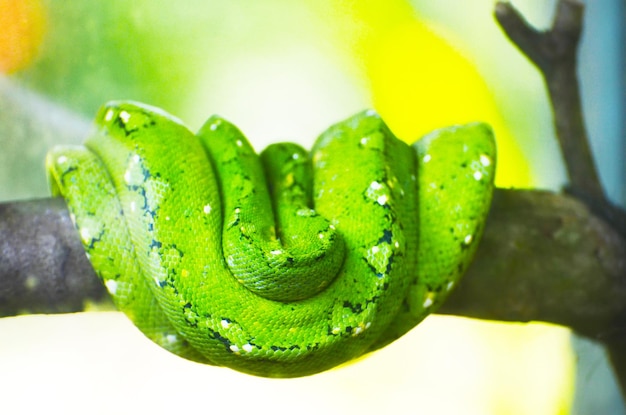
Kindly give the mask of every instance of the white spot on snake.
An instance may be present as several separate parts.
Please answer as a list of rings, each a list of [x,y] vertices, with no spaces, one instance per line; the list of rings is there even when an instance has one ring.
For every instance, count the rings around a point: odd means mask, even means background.
[[[209,206],[208,204],[203,207],[203,211],[205,214],[209,214],[210,213],[212,209],[210,205]]]
[[[236,143],[236,144],[238,147],[242,147],[243,143],[241,140],[237,140]]]
[[[487,167],[487,166],[491,165],[491,161],[492,162],[490,157],[484,154],[481,154],[480,157],[480,161],[483,166]]]
[[[112,120],[114,112],[113,109],[108,109],[108,110],[105,115],[104,120],[107,121],[107,122]]]
[[[282,251],[280,250],[273,250],[269,252],[273,255],[278,255],[282,254]]]
[[[450,281],[450,283],[449,281],[446,287],[446,290],[449,291],[454,287],[454,281]]]
[[[222,121],[218,119],[219,120],[217,120],[211,124],[209,128],[211,131],[215,131],[219,126],[222,122]]]
[[[388,196],[386,195],[382,195],[378,197],[377,202],[382,206],[386,205],[388,201]]]
[[[329,227],[329,229],[334,230],[336,229],[334,225],[332,224],[330,224]]]
[[[358,324],[358,326],[354,329],[353,334],[353,336],[356,336],[360,334],[366,330],[371,326],[371,322],[362,323],[364,322],[362,322]]]
[[[341,328],[339,327],[334,327],[331,332],[333,333],[331,334],[339,334],[341,332]]]
[[[67,157],[62,155],[57,158],[57,162],[58,164],[62,164],[68,161]]]
[[[299,159],[300,155],[297,153],[295,153],[292,155],[292,159],[297,160]]]
[[[371,248],[371,252],[374,253],[374,254],[379,252],[380,248],[378,246],[374,246]]]
[[[368,116],[377,116],[377,112],[376,111],[372,109],[368,109],[367,111],[366,109],[365,115]]]
[[[423,162],[426,163],[428,163],[431,159],[432,158],[430,154],[426,154],[423,158]]]
[[[237,214],[241,213],[240,212],[240,208],[237,208],[233,211]]]
[[[129,121],[131,117],[131,114],[128,112],[123,110],[119,113],[119,117],[124,124],[127,124]]]
[[[230,326],[230,321],[226,320],[227,319],[222,319],[221,322],[221,324],[224,329],[228,329]]]
[[[413,173],[411,176],[411,180],[414,181],[416,181],[416,177]]]
[[[115,295],[118,287],[117,281],[113,280],[106,280],[105,283],[105,285],[108,291],[111,295]]]
[[[235,353],[238,353],[240,350],[238,346],[236,345],[230,345],[230,350]]]
[[[324,234],[323,233],[319,233],[318,235],[319,239],[323,239],[324,238]]]
[[[398,241],[395,241],[394,244],[395,248],[399,248],[400,246],[400,245]]]
[[[178,338],[177,335],[173,334],[170,334],[166,336],[166,340],[169,344],[173,344],[173,343],[177,342]]]
[[[474,172],[473,176],[475,180],[480,181],[482,179],[483,175],[481,172],[477,171],[475,172]]]
[[[91,230],[85,227],[81,227],[80,232],[81,237],[84,242],[88,242],[91,241],[92,237]]]
[[[473,235],[471,234],[467,234],[469,235],[466,235],[463,241],[464,244],[467,245],[471,244],[471,243],[473,239]]]
[[[126,169],[123,176],[126,183],[130,185],[134,184],[138,184],[144,181],[143,173],[139,165],[141,161],[141,157],[137,154],[133,154],[130,158]]]
[[[382,188],[382,184],[376,181],[374,181],[370,184],[370,188],[374,190],[378,190]]]
[[[369,137],[363,137],[362,139],[361,137],[360,144],[364,146],[368,143],[369,139]]]
[[[131,212],[135,212],[136,210],[136,202],[134,201],[133,200],[130,204],[130,208]]]
[[[168,216],[166,216],[165,219],[166,221],[170,221],[170,217]]]
[[[423,304],[423,308],[428,308],[432,306],[434,302],[433,299],[434,299],[434,295],[431,293],[429,293],[426,298]]]
[[[247,343],[246,345],[245,343],[242,347],[244,351],[249,353],[250,352],[253,350],[253,346],[252,345]]]

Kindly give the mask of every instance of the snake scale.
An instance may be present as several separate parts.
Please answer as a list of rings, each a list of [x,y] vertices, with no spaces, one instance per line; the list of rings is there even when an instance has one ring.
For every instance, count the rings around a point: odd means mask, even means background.
[[[364,111],[333,126],[321,134],[309,152],[292,143],[272,144],[258,156],[237,126],[213,115],[195,135],[176,118],[159,109],[132,101],[118,101],[105,104],[97,113],[94,131],[83,146],[53,148],[46,160],[53,195],[64,197],[89,259],[117,305],[146,336],[164,348],[187,359],[266,377],[298,377],[324,371],[377,349],[403,335],[439,306],[467,268],[480,238],[490,205],[495,169],[495,143],[491,129],[481,122],[437,130],[410,146],[397,139],[375,111]]]

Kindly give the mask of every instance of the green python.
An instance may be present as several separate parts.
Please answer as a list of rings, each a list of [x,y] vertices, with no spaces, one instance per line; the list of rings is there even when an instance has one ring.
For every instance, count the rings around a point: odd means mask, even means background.
[[[439,306],[467,268],[479,240],[490,205],[495,167],[495,143],[490,127],[479,122],[435,131],[410,146],[397,139],[375,111],[365,111],[329,128],[317,140],[309,153],[293,143],[272,144],[258,156],[238,128],[215,115],[194,135],[181,121],[157,108],[127,101],[107,103],[98,112],[94,130],[83,146],[54,148],[46,160],[53,195],[63,195],[92,265],[117,304],[147,337],[171,352],[194,361],[228,367],[258,376],[297,377],[324,371],[386,345],[408,331]]]

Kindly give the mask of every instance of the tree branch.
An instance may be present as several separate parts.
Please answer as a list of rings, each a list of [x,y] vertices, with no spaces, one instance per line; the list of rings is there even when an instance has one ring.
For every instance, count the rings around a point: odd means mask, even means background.
[[[577,75],[577,49],[582,30],[584,5],[576,0],[560,0],[558,4],[552,28],[545,32],[540,32],[530,26],[513,6],[505,2],[497,2],[495,12],[495,16],[505,33],[541,72],[544,77],[552,105],[556,134],[564,160],[570,182],[565,191],[586,202],[595,213],[614,225],[622,235],[626,236],[626,216],[622,210],[614,206],[606,197],[597,172],[590,148],[584,121]]]
[[[20,314],[53,313],[64,313],[82,311],[91,304],[110,303],[109,297],[102,284],[97,278],[86,256],[76,231],[71,221],[63,199],[41,199],[41,200],[0,204],[0,317],[12,316]]]
[[[622,241],[626,236],[626,212],[611,203],[606,197],[598,176],[591,152],[585,126],[576,71],[577,67],[577,49],[582,30],[584,5],[579,0],[559,0],[551,30],[544,32],[538,32],[527,23],[516,9],[506,2],[498,2],[495,11],[496,18],[507,35],[541,72],[545,80],[552,105],[557,136],[564,159],[570,182],[565,190],[584,202],[598,216],[602,218],[621,235]],[[626,399],[626,315],[623,310],[615,316],[610,328],[600,323],[594,330],[594,323],[579,332],[602,340],[607,347],[612,363],[621,385],[622,395]],[[609,303],[613,292],[605,291],[606,299]]]
[[[615,324],[626,311],[626,243],[612,227],[592,214],[584,204],[568,196],[547,192],[497,189],[483,238],[474,261],[467,274],[440,312],[478,318],[522,322],[537,320],[568,326],[586,336],[600,340],[616,328]],[[0,256],[0,316],[9,316],[21,313],[62,313],[82,310],[85,303],[105,303],[109,301],[105,291],[92,269],[69,217],[63,200],[57,198],[0,204]]]
[[[618,328],[626,313],[626,241],[605,222],[594,216],[584,204],[569,196],[537,191],[515,191],[498,189],[495,194],[492,208],[480,246],[472,265],[457,288],[438,312],[485,319],[522,322],[541,321],[567,326],[579,333],[596,340],[603,340]]]
[[[557,135],[572,187],[601,199],[604,194],[590,150],[584,125],[576,73],[576,64],[577,48],[582,28],[583,6],[580,2],[573,0],[566,0],[558,2],[558,8],[554,18],[553,26],[549,31],[539,32],[529,25],[512,5],[502,2],[497,3],[495,16],[506,34],[544,75],[552,104]]]

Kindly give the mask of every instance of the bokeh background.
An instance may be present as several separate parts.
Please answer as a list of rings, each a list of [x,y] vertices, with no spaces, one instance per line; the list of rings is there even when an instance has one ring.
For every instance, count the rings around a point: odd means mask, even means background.
[[[259,150],[273,141],[291,140],[307,147],[327,127],[365,108],[376,108],[398,136],[410,143],[434,128],[478,119],[493,124],[499,144],[498,186],[558,188],[564,183],[564,171],[555,139],[546,91],[539,73],[507,40],[493,19],[494,0],[378,0],[276,0],[100,1],[0,0],[0,201],[45,197],[48,193],[42,159],[53,144],[80,143],[89,131],[91,118],[102,103],[112,99],[132,99],[163,107],[196,129],[214,112],[237,124]],[[292,380],[268,380],[184,361],[153,346],[118,312],[103,312],[58,316],[24,316],[0,320],[0,413],[134,413],[213,412],[303,413],[559,414],[626,413],[603,350],[559,327],[537,324],[504,324],[441,316],[432,316],[402,339],[357,363],[308,378]],[[626,5],[623,0],[588,1],[580,65],[586,119],[602,178],[613,201],[625,203],[625,36]],[[517,0],[513,2],[536,27],[548,28],[556,2],[551,0]]]

